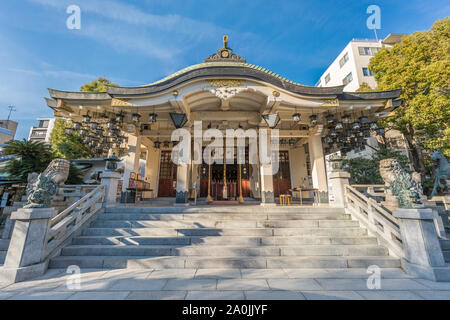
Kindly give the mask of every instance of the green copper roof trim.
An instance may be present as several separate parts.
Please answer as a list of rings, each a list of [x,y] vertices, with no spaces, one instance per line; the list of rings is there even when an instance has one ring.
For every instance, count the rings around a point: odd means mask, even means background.
[[[237,62],[206,62],[204,63],[196,64],[185,68],[178,71],[160,80],[144,85],[138,87],[145,87],[159,84],[173,78],[193,70],[210,67],[226,67],[230,66],[235,67],[245,67],[256,70],[261,71],[265,73],[273,76],[285,82],[301,86],[305,86],[295,82],[275,73],[270,70],[257,65],[247,63]]]

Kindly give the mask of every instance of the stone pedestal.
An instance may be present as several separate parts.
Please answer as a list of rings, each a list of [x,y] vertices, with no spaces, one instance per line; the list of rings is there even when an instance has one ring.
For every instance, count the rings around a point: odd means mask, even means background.
[[[393,214],[399,221],[403,245],[404,255],[402,262],[403,268],[410,274],[435,281],[450,281],[450,269],[446,266],[435,225],[433,220],[434,216],[432,209],[407,209],[399,208]]]
[[[329,177],[332,188],[332,190],[334,197],[334,201],[332,202],[332,206],[337,207],[344,207],[345,203],[345,195],[344,197],[345,191],[345,185],[349,185],[349,183],[350,173],[343,171],[335,171],[331,172]]]
[[[385,201],[382,201],[381,204],[387,209],[392,212],[394,212],[397,208],[398,210],[398,198],[392,194],[392,191],[387,187],[385,195]]]
[[[22,208],[12,214],[10,219],[15,220],[15,225],[8,251],[6,257],[4,266],[0,273],[0,281],[15,282],[23,281],[44,274],[47,269],[47,262],[44,262],[45,240],[49,227],[50,219],[55,216],[56,212],[53,208],[34,208],[26,209]]]
[[[104,171],[101,175],[101,184],[103,184],[106,186],[105,195],[105,201],[103,202],[103,206],[108,207],[114,206],[116,204],[118,187],[118,182],[121,177],[121,174],[117,172],[113,171]]]

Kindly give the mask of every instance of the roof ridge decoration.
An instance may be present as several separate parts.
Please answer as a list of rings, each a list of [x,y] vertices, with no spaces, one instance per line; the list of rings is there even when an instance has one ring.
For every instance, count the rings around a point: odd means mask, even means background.
[[[224,61],[239,62],[246,63],[246,60],[241,58],[240,56],[234,53],[233,53],[232,49],[228,47],[228,39],[229,39],[227,35],[223,35],[223,47],[219,49],[216,53],[205,59],[204,58],[204,62],[213,62]]]

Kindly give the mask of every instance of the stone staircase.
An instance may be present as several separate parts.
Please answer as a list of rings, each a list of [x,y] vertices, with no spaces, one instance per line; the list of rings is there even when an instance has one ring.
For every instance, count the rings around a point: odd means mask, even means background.
[[[62,249],[60,256],[50,259],[49,268],[65,268],[72,264],[84,268],[154,268],[158,269],[173,268],[365,268],[371,265],[393,268],[400,267],[400,260],[388,255],[388,249],[379,245],[375,237],[368,236],[367,231],[341,209],[327,208],[262,207],[258,206],[238,206],[234,207],[179,208],[108,208],[79,236],[73,239],[72,244]]]

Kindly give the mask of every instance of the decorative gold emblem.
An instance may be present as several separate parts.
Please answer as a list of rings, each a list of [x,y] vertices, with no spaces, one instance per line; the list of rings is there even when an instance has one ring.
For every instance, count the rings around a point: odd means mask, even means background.
[[[111,105],[111,106],[116,107],[121,107],[119,106],[125,107],[132,106],[134,105],[126,101],[129,99],[122,99],[112,98]]]
[[[325,100],[325,101],[322,105],[321,103],[321,107],[338,107],[339,105],[339,100],[337,99],[327,99],[329,100]]]
[[[233,79],[215,79],[213,80],[208,80],[210,88],[211,87],[243,87],[241,80]]]
[[[221,55],[223,58],[227,58],[229,55],[228,51],[222,51]]]
[[[175,89],[172,93],[173,96],[176,97],[178,96],[179,92],[176,90]]]
[[[274,97],[279,97],[280,95],[281,94],[277,91],[273,91],[272,94]]]

